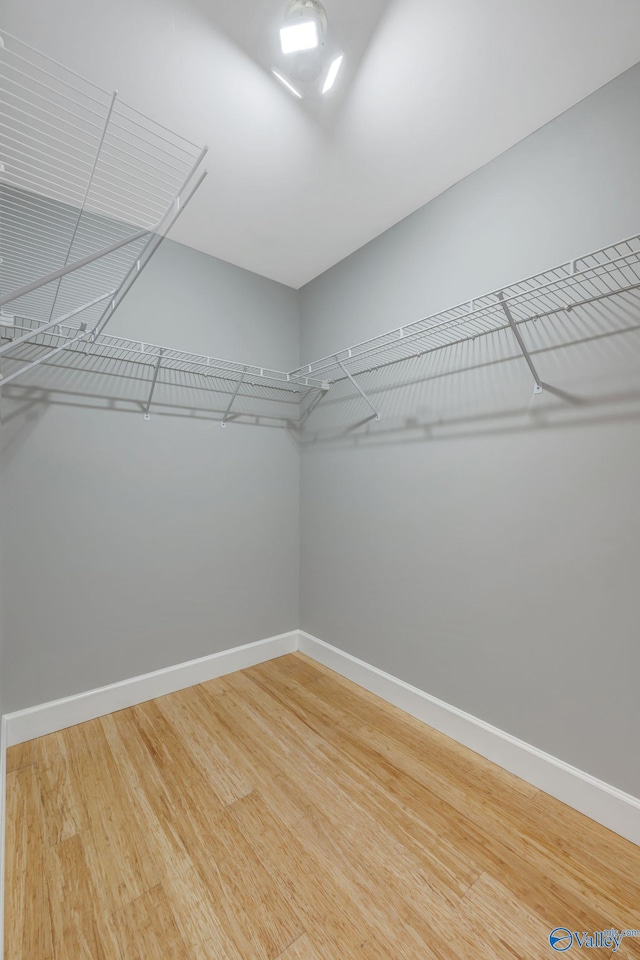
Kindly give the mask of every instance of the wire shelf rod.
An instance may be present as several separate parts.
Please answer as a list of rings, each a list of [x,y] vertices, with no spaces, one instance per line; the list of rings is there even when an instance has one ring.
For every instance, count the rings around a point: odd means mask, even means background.
[[[26,132],[11,126],[6,121],[3,125],[3,135],[14,143],[22,144],[29,152],[30,157],[34,152],[43,153],[47,157],[49,150],[64,156],[74,158],[80,163],[85,163],[90,167],[92,155],[91,151],[72,147],[73,152],[63,150],[60,146],[54,144],[68,145],[68,141],[56,137],[52,134],[47,133],[46,140],[39,139],[32,133]],[[11,137],[6,134],[9,130],[16,134],[16,137]],[[38,132],[36,127],[27,128]],[[12,151],[16,152],[16,147],[11,147]],[[82,157],[88,158],[84,161]]]
[[[60,247],[48,252],[45,258],[34,261],[27,267],[20,264],[12,268],[12,276],[21,276],[33,278],[35,273],[41,273],[47,270],[53,274],[52,264],[60,264]],[[114,278],[120,275],[123,267],[129,268],[131,259],[118,259],[114,258],[111,264],[100,269],[100,276],[105,277],[111,274]],[[8,252],[2,247],[3,258],[7,259],[7,252],[10,256],[14,251],[26,259],[31,252],[28,243],[20,241],[12,245]],[[86,250],[85,256],[89,256],[95,247],[86,247],[77,249],[78,259],[81,259],[80,255]],[[80,277],[77,283],[93,281],[85,277]]]
[[[114,300],[111,305],[103,314],[97,326],[98,334],[102,332],[114,313],[116,308],[130,287],[140,274],[161,243],[169,229],[186,208],[206,177],[207,171],[202,172],[193,187],[189,186],[193,178],[207,153],[207,149],[205,145],[196,159],[173,203],[169,205],[163,217],[149,237],[143,250],[123,279],[116,293]],[[188,189],[187,195],[183,198],[181,193]]]
[[[144,198],[141,203],[134,203],[127,198],[135,196],[127,190],[126,207],[114,200],[116,195],[94,184],[92,196],[96,198],[96,203],[92,205],[97,208],[97,201],[110,211],[109,203],[113,204],[113,210],[120,209],[131,209],[135,206],[139,212],[147,215],[152,214],[152,222],[155,222],[166,207],[166,196],[160,197],[155,201]],[[39,174],[30,174],[28,178],[11,170],[6,170],[0,175],[7,185],[13,185],[22,190],[35,187],[39,184],[49,191],[55,191],[61,195],[68,192],[67,187],[59,185],[55,180],[63,184],[68,184],[68,178],[56,175],[51,176],[47,179]],[[82,203],[82,186],[78,184],[75,195],[71,195],[71,201],[62,201],[77,207]],[[87,212],[92,212],[92,206],[87,206]],[[14,185],[11,181],[18,181]],[[120,191],[120,196],[125,191]]]
[[[287,373],[269,368],[222,359],[200,354],[193,354],[146,341],[138,341],[103,334],[96,340],[95,349],[117,350],[125,355],[122,359],[128,362],[138,362],[146,365],[153,364],[162,350],[164,366],[170,363],[184,363],[187,368],[182,372],[205,373],[212,375],[222,372],[239,376],[246,372],[246,380],[265,380],[275,383],[292,392],[297,392],[300,385],[287,380]],[[61,317],[55,324],[74,333],[78,329],[70,325]],[[42,332],[43,326],[31,330],[31,335],[35,337]],[[320,387],[321,381],[308,383],[309,389]],[[32,317],[23,317],[29,322],[41,324],[42,322]],[[92,305],[86,304],[85,309]]]
[[[16,54],[5,47],[2,51],[3,59],[0,63],[0,77],[7,83],[33,95],[44,99],[43,95],[32,88],[33,84],[43,87],[50,93],[54,93],[60,99],[72,104],[78,109],[99,117],[109,103],[105,92],[105,101],[100,101],[67,83],[63,79],[55,77],[34,64],[30,64],[31,68],[41,72],[53,79],[54,83],[42,81],[37,77],[22,70],[7,60],[5,55],[16,56]],[[77,93],[81,97],[82,101],[77,100],[57,88],[56,84],[64,86]],[[10,71],[28,80],[31,86],[23,83],[2,72],[6,70]],[[87,101],[95,103],[100,107],[101,111],[94,110],[87,105]],[[66,110],[71,113],[75,112],[54,101],[53,102],[58,108]]]
[[[33,47],[6,31],[0,29],[0,37],[7,37],[37,56],[43,58],[59,67],[67,76],[72,76],[94,90],[108,97],[108,93],[96,84],[51,57],[43,55]],[[66,85],[71,86],[68,82],[47,71],[42,67],[23,57],[16,51],[5,45],[5,51],[11,55],[46,74],[51,78]],[[146,120],[155,127],[176,136],[174,132],[159,122],[124,103],[123,107],[131,111],[135,116]],[[196,150],[200,149],[198,145],[186,138],[181,136],[182,143],[187,143]],[[78,89],[82,96],[91,99],[91,95]],[[96,103],[102,103],[97,98],[93,98]]]
[[[133,347],[113,346],[101,342],[101,337],[95,344],[90,343],[90,333],[87,342],[91,349],[90,355],[115,360],[120,362],[141,364],[147,367],[154,365],[162,348],[155,346],[150,350],[151,345],[135,343]],[[237,383],[242,376],[242,369],[230,368],[224,365],[226,361],[217,361],[211,358],[209,363],[183,360],[175,357],[167,357],[165,352],[163,356],[163,369],[181,373],[224,379],[228,382]],[[271,389],[279,389],[289,393],[296,393],[300,392],[289,384],[283,371],[278,377],[273,375],[276,371],[269,372],[264,368],[256,368],[252,371],[247,369],[247,381],[251,376],[254,380],[267,381]],[[64,339],[66,344],[76,342],[65,337],[48,332],[46,336],[59,339]],[[123,356],[108,357],[108,353],[98,353],[99,350],[124,354]],[[173,363],[185,364],[182,368],[168,366]],[[70,331],[76,333],[78,329],[64,325]],[[146,348],[143,354],[139,348],[142,344]],[[39,331],[33,330],[30,335],[36,336]],[[39,345],[32,342],[32,346],[36,347]]]
[[[112,177],[126,183],[133,179],[147,184],[150,178],[165,187],[169,193],[175,193],[176,189],[182,184],[184,178],[168,174],[173,179],[167,180],[149,171],[156,168],[149,165],[142,167],[137,167],[134,163],[132,158],[125,156],[120,160],[119,165],[111,162],[107,158],[109,155],[106,149],[103,149],[101,157],[101,168]],[[127,179],[125,180],[116,173],[112,173],[109,171],[118,171],[124,174],[123,167],[127,167],[131,170],[138,170],[140,173],[126,173]],[[144,172],[144,176],[140,175]]]
[[[127,260],[109,266],[90,276],[78,276],[73,278],[73,289],[77,294],[84,288],[91,290],[95,285],[97,279],[108,284],[117,283],[122,275],[122,268],[130,269],[131,262]],[[18,290],[25,286],[34,278],[34,272],[38,275],[49,275],[43,272],[48,269],[50,274],[55,272],[55,267],[52,271],[51,266],[61,262],[59,257],[52,256],[47,260],[39,260],[32,266],[37,266],[39,270],[21,268],[12,270],[12,276],[18,280],[25,277],[25,282],[14,288]],[[28,249],[21,246],[20,251],[24,256],[28,256]],[[67,295],[69,288],[64,286],[62,295]],[[51,289],[47,293],[47,299],[51,294]],[[36,287],[31,293],[38,292]],[[47,286],[43,283],[42,290]]]
[[[50,182],[36,176],[27,177],[13,171],[6,170],[0,173],[0,184],[18,190],[32,193],[44,188],[48,190],[49,194],[48,198],[68,206],[76,206],[82,189],[78,188],[77,195],[65,195],[65,189],[52,184]]]
[[[60,255],[60,242],[70,235],[61,233],[58,241],[45,231],[34,227],[27,231],[3,214],[4,230],[3,235],[0,239],[0,246],[8,253],[15,248],[19,248],[29,253],[29,260],[49,259]],[[38,243],[38,252],[34,255],[34,243]]]
[[[129,223],[137,223],[137,219],[133,220],[130,214],[134,213],[138,219],[145,217],[149,219],[144,221],[144,225],[151,225],[157,223],[166,206],[159,203],[155,204],[134,203],[125,198],[120,203],[115,196],[109,195],[94,185],[91,200],[90,210],[96,211],[104,208],[105,213],[111,212],[121,220],[126,220],[129,213]]]
[[[134,137],[135,139],[145,143],[150,146],[155,146],[155,141],[160,141],[169,145],[173,149],[185,154],[185,161],[180,161],[180,157],[174,157],[178,162],[186,162],[194,157],[194,152],[183,147],[179,144],[171,141],[155,131],[148,130],[144,127],[140,127],[136,130],[130,130],[117,120],[123,120],[127,122],[134,123],[134,121],[129,121],[124,115],[117,113],[112,125],[112,129],[117,129]],[[141,131],[150,132],[154,139],[153,142],[142,136]],[[159,149],[164,153],[173,156],[169,151],[161,147]]]
[[[23,85],[18,83],[3,75],[0,69],[0,79],[6,81],[8,85],[17,87],[19,89],[31,94],[31,98],[36,98],[54,109],[46,111],[49,116],[56,117],[56,110],[63,114],[67,114],[77,119],[82,119],[79,113],[70,109],[62,104],[43,95]],[[5,94],[12,99],[36,108],[40,111],[47,108],[41,108],[29,98],[24,97],[11,89],[8,89],[0,85],[0,92]],[[100,119],[104,119],[104,113],[99,113],[87,108],[85,111]],[[85,123],[90,126],[100,129],[102,125],[91,120],[86,120]],[[85,109],[79,104],[80,109]]]
[[[115,287],[116,289],[122,273],[118,271],[109,272],[101,273],[98,280],[94,278],[88,279],[83,279],[76,282],[71,290],[65,287],[61,295],[63,303],[72,302],[80,298],[85,300],[91,296],[97,285]]]
[[[5,171],[0,174],[0,187],[5,186],[9,188],[25,192],[35,192],[35,190],[40,189],[34,178],[30,180]],[[49,190],[50,195],[49,199],[68,207],[72,207],[78,202],[77,198],[67,196],[65,197],[62,191],[44,184],[44,187]],[[58,195],[54,196],[54,189]]]
[[[167,167],[174,170],[179,174],[184,170],[184,164],[182,167],[168,161],[159,156],[157,152],[152,153],[140,147],[136,146],[134,149],[141,154],[157,161]],[[122,143],[130,147],[134,145],[110,131],[109,134],[110,139],[106,146],[116,150],[123,150],[111,141]],[[177,161],[177,158],[171,158]]]
[[[155,136],[159,136],[156,131],[159,130],[172,134],[176,139],[175,146],[182,151],[189,154],[192,159],[199,152],[200,146],[181,134],[177,135],[169,128],[140,111],[123,102],[118,115],[121,119],[125,119],[133,123],[139,123],[139,119],[142,118],[152,125],[151,129],[144,127]],[[131,111],[133,118],[125,117],[123,111],[126,110]],[[188,144],[191,150],[187,151],[183,144]]]
[[[174,192],[176,188],[180,186],[183,181],[183,177],[168,173],[167,176],[171,177],[171,181],[158,176],[157,173],[165,173],[158,168],[149,164],[145,166],[136,166],[134,162],[135,158],[121,150],[122,155],[119,159],[110,155],[109,150],[109,145],[108,143],[102,151],[101,166],[113,170],[119,170],[125,166],[145,174],[144,178],[137,174],[127,174],[128,177],[137,179],[143,182],[147,182],[149,178],[166,185]],[[156,173],[150,173],[154,169]],[[115,150],[120,150],[116,146]],[[143,164],[147,161],[141,161]],[[111,161],[107,158],[111,157]]]
[[[63,155],[77,159],[79,163],[86,163],[89,167],[91,163],[92,152],[77,149],[72,153],[55,146],[51,146],[52,142],[60,143],[64,146],[68,146],[68,142],[62,139],[55,137],[51,134],[47,134],[47,139],[46,148],[57,152]],[[31,134],[27,134],[14,130],[15,133],[20,133],[22,139],[8,138],[17,143],[23,143],[23,140],[32,140],[36,143],[41,143],[38,139]],[[87,157],[86,162],[78,158],[80,154]],[[45,152],[35,147],[29,148],[41,152]],[[12,129],[7,124],[6,129]],[[6,133],[3,129],[3,134],[6,138]]]
[[[4,151],[4,169],[1,177],[5,179],[10,176],[21,176],[30,183],[30,177],[34,180],[39,179],[46,184],[52,179],[60,180],[66,185],[70,184],[69,174],[73,175],[74,179],[71,183],[78,184],[86,179],[87,171],[79,167],[75,168],[66,160],[56,158],[43,160],[33,156],[33,151],[22,150],[18,147],[6,144]],[[59,173],[49,173],[47,167]],[[35,170],[36,174],[30,174],[27,170]],[[67,167],[67,171],[61,170],[63,164]],[[15,139],[5,136],[6,141]],[[23,159],[28,157],[32,159]],[[18,143],[22,141],[14,141]]]
[[[6,118],[5,167],[0,183],[0,213],[4,227],[0,239],[2,290],[0,306],[10,303],[13,309],[33,314],[34,333],[24,329],[25,340],[16,337],[16,325],[12,329],[10,359],[22,361],[25,351],[34,354],[34,365],[50,356],[39,344],[52,344],[64,349],[80,343],[83,356],[91,351],[87,336],[96,337],[161,242],[165,231],[191,197],[192,177],[202,153],[194,143],[178,135],[18,41],[9,42],[10,34],[3,33],[5,40],[0,51],[0,117]],[[68,318],[63,339],[58,338],[60,316]],[[115,291],[107,300],[104,289]]]
[[[16,339],[12,339],[10,343],[0,347],[0,356],[10,352],[22,343],[27,341],[36,334],[42,334],[46,331],[57,326],[66,326],[65,321],[76,315],[79,315],[100,302],[113,296],[114,291],[111,291],[93,300],[92,302],[85,304],[66,314],[57,318],[51,320],[36,330],[31,329],[26,335]],[[76,329],[71,327],[68,329]]]
[[[55,171],[56,167],[52,164],[34,164],[27,160],[19,160],[20,168],[28,168],[37,172],[28,176],[34,180],[39,180],[43,183],[49,183],[55,186],[56,189],[62,190],[66,189],[70,182],[68,174],[62,173],[50,173],[43,170],[43,166],[51,166]],[[2,174],[3,179],[9,176],[20,175],[15,173],[12,169],[13,165],[9,154],[5,152],[5,157],[4,162],[5,170]],[[78,190],[81,194],[82,188],[80,182],[80,177],[77,178]],[[63,186],[58,186],[57,181]]]
[[[573,288],[586,278],[591,279],[590,274],[607,277],[621,265],[626,263],[631,259],[638,261],[640,255],[640,251],[626,253],[566,276],[562,280],[556,277],[543,283],[539,282],[539,274],[504,289],[505,302],[518,304],[549,292],[549,288],[561,282]],[[345,363],[351,360],[364,359],[377,350],[384,351],[388,344],[380,342],[399,334],[400,330],[404,331],[404,340],[422,338],[431,335],[438,327],[450,327],[453,323],[457,326],[468,324],[474,318],[474,314],[467,314],[456,321],[449,318],[437,323],[429,323],[429,321],[437,321],[443,314],[437,314],[362,342],[343,351],[339,351],[338,355]],[[291,375],[299,377],[311,368],[312,372],[319,373],[335,369],[335,356],[329,356],[292,371]],[[475,315],[486,316],[487,311],[495,308],[496,304],[490,304],[475,311]],[[525,291],[514,289],[527,282],[531,282],[535,285]],[[564,309],[569,303],[552,311],[535,312],[537,316]],[[469,305],[467,301],[450,310],[460,310]],[[476,298],[475,302],[492,297],[498,294],[488,294],[481,298]],[[637,237],[619,243],[627,243],[631,250],[631,240],[639,240]],[[613,295],[617,290],[613,286],[606,295]]]
[[[73,339],[51,350],[45,356],[36,359],[10,374],[0,378],[0,387],[4,386],[16,379],[20,376],[64,350],[68,349],[72,344],[84,339],[89,335],[90,331],[84,330]]]
[[[484,330],[480,333],[461,337],[442,345],[427,347],[419,351],[414,352],[407,356],[386,359],[369,367],[362,368],[357,371],[358,376],[374,372],[407,360],[418,359],[427,355],[448,347],[466,343],[491,334],[511,330],[507,322]],[[640,289],[640,283],[616,290],[614,294],[606,293],[574,304],[575,308],[586,306],[604,299],[609,299],[613,296],[621,295]],[[552,316],[557,313],[566,313],[566,308],[559,308],[540,316],[539,319]],[[517,325],[533,322],[535,318],[531,317],[515,321]]]
[[[361,364],[379,354],[379,359],[367,366],[358,368],[358,374],[369,372],[404,360],[408,360],[438,350],[487,335],[505,329],[509,329],[508,325],[492,323],[490,327],[482,329],[475,329],[463,337],[457,336],[453,339],[436,341],[435,345],[425,345],[419,349],[412,349],[405,353],[401,353],[396,350],[388,349],[382,351],[372,348],[351,358],[345,358],[345,363],[351,360],[355,363]],[[407,340],[424,342],[426,336],[417,334]],[[315,372],[326,376],[330,371],[328,365]],[[564,311],[565,308],[556,308],[543,315],[548,315]],[[524,323],[534,318],[524,318],[515,322]],[[459,320],[456,326],[465,325],[464,320]],[[606,294],[597,299],[611,296]],[[592,298],[591,302],[597,298]]]
[[[63,166],[82,179],[92,166],[87,159],[86,164],[87,169],[77,166],[64,159],[49,159],[50,155],[43,150],[36,148],[30,152],[11,145],[5,153],[5,157],[12,157],[16,154],[22,157],[35,159],[37,163],[33,163],[26,159],[19,161],[22,165],[38,170],[44,167],[57,171]],[[135,179],[145,184],[147,192],[149,192],[148,178],[144,178],[131,174],[128,180],[106,169],[102,171],[102,176],[97,175],[95,179],[107,183],[114,181],[124,184],[129,184],[131,179]],[[163,186],[156,191],[163,198],[167,198],[176,194],[167,181],[162,182]],[[66,182],[68,174],[50,174],[53,176]],[[5,134],[5,140],[15,143],[23,142]],[[104,156],[100,158],[100,168],[112,165],[104,163]],[[40,153],[44,159],[33,158],[34,152]],[[141,192],[137,191],[136,196]]]
[[[148,196],[141,191],[135,192],[124,189],[117,188],[109,189],[108,185],[105,187],[99,185],[97,181],[94,181],[92,192],[94,197],[102,197],[108,202],[118,202],[122,197],[122,202],[132,203],[132,206],[137,206],[141,210],[149,211],[154,214],[157,220],[165,210],[168,203],[172,200],[175,194],[159,197],[152,195]]]
[[[54,135],[60,129],[54,124],[47,120],[42,119],[39,114],[30,112],[18,107],[13,107],[13,113],[9,114],[0,109],[0,115],[4,116],[6,121],[11,120],[22,127],[39,133],[38,127],[31,124],[14,116],[16,112],[43,124],[53,132],[45,135],[59,142],[65,142]],[[108,133],[109,139],[106,144],[107,152],[109,147],[131,156],[119,146],[110,142],[114,140],[124,144],[133,150],[137,151],[180,174],[184,169],[158,155],[159,151],[153,154],[120,137],[109,129]],[[74,134],[68,133],[66,134],[84,147],[92,147],[94,142],[90,140],[86,140]],[[65,126],[87,135],[92,136],[80,126],[65,121]],[[20,129],[7,124],[15,133],[21,133]],[[154,165],[154,169],[163,173],[167,172]],[[89,156],[93,155],[92,151],[83,151]],[[172,160],[178,159],[171,155]]]
[[[29,205],[25,196],[24,209],[21,203],[10,203],[0,190],[0,209],[3,213],[3,220],[14,234],[24,233],[27,238],[38,231],[54,242],[69,235],[73,222],[72,218],[63,218],[64,209],[58,204],[59,217],[55,217],[55,209],[51,212],[38,211],[37,204]],[[85,210],[83,217],[81,231],[84,241],[104,244],[104,238],[119,239],[131,233],[131,224],[107,218],[90,210]]]
[[[106,256],[109,252],[134,241],[146,235],[149,231],[143,230],[134,235],[130,238],[119,241],[110,248],[107,248],[103,251],[79,261],[75,261],[46,277],[40,279],[10,294],[0,297],[0,306],[19,298],[36,289],[55,280],[60,276],[64,276],[72,271],[77,270],[102,256]]]
[[[206,374],[180,370],[169,367],[162,363],[161,373],[175,374],[173,378],[158,378],[157,385],[168,389],[175,388],[210,392],[229,396],[230,390],[221,388],[223,384],[235,385],[238,381],[217,373]],[[283,389],[281,385],[266,385],[248,390],[241,390],[238,395],[243,399],[259,399],[263,402],[270,402],[294,406],[299,409],[300,395]],[[140,366],[139,362],[134,360],[121,360],[106,356],[97,356],[87,350],[90,345],[90,337],[79,337],[60,345],[53,355],[67,351],[70,357],[76,359],[85,358],[89,361],[96,360],[103,360],[110,365],[124,364],[128,366]],[[119,373],[110,368],[93,369],[89,372],[130,380],[131,375],[127,373]],[[50,366],[51,352],[43,357],[40,353],[35,359],[32,368],[39,365]],[[18,363],[28,363],[33,354],[15,360]],[[176,383],[175,377],[190,378],[191,382]],[[23,368],[16,372],[15,380],[27,369]],[[144,364],[146,370],[153,370],[153,364]],[[310,391],[307,391],[302,397],[303,401]],[[140,382],[149,382],[148,377]],[[73,369],[83,369],[78,367],[67,367]],[[4,383],[0,379],[0,387]],[[192,382],[195,377],[197,382]]]
[[[11,115],[0,110],[0,114],[4,116],[8,119],[13,119],[13,122],[21,125],[27,128],[38,132],[38,127],[30,124],[15,117],[15,112],[19,113],[39,122],[53,131],[52,137],[59,129],[55,124],[45,120],[36,113],[31,113],[18,107],[13,107]],[[91,147],[96,142],[91,140],[86,140],[74,134],[65,132],[66,136],[76,141],[82,145]],[[87,132],[81,127],[65,122],[65,127],[69,127],[76,130],[82,134]]]
[[[26,207],[31,212],[36,212],[39,217],[47,217],[50,222],[59,222],[66,218],[73,222],[73,208],[64,208],[58,203],[42,195],[36,195],[0,182],[0,203],[10,206],[14,211],[19,213]]]
[[[146,200],[156,200],[165,206],[167,202],[175,196],[175,191],[164,186],[156,188],[148,186],[148,181],[144,188],[135,188],[131,189],[131,183],[130,181],[102,169],[102,163],[100,163],[94,179],[96,184],[104,184],[107,189],[117,189],[119,195],[125,195],[137,197],[141,197]]]
[[[71,223],[57,224],[53,220],[48,220],[52,227],[48,228],[46,218],[38,218],[26,213],[19,219],[13,210],[2,209],[3,205],[0,198],[0,210],[2,210],[2,219],[7,229],[4,235],[7,239],[22,236],[32,241],[41,237],[43,242],[50,241],[58,249],[59,240],[66,238],[70,232]],[[82,227],[82,240],[86,244],[99,241],[104,245],[105,238],[114,240],[126,235],[126,231],[115,232],[115,227],[121,225],[124,229],[125,223],[110,221],[104,225],[104,230],[100,231],[88,222],[90,212],[85,211]],[[130,233],[130,225],[126,224],[128,228]]]
[[[36,261],[42,254],[46,258],[53,256],[60,256],[61,247],[68,241],[71,233],[69,229],[53,232],[38,224],[20,224],[12,217],[3,213],[4,231],[0,241],[0,246],[9,251],[18,245],[30,251],[30,260]],[[125,237],[121,234],[114,234],[106,229],[102,236],[98,233],[80,232],[76,238],[76,246],[82,249],[88,253],[107,246],[112,242]],[[34,243],[38,244],[38,251],[34,250]],[[130,236],[131,229],[127,232]]]
[[[84,175],[91,166],[89,159],[82,161],[75,165],[68,159],[52,157],[50,150],[55,148],[49,148],[48,152],[37,147],[32,147],[30,151],[20,148],[26,146],[24,142],[8,135],[3,131],[4,139],[9,142],[5,147],[5,151],[10,151],[11,157],[15,154],[36,160],[39,166],[51,167],[57,170],[63,165],[80,176]],[[34,153],[42,155],[42,160],[34,157]],[[66,154],[65,157],[72,157],[72,154]],[[84,163],[85,167],[79,165]],[[15,147],[13,144],[19,144]]]
[[[0,29],[0,37],[10,39],[33,54],[41,60],[45,59],[59,68],[67,75],[81,81],[84,86],[90,87],[95,91],[106,96],[108,92],[99,86],[76,72],[71,68],[61,63],[54,58],[43,54],[35,48],[4,29]],[[26,58],[10,46],[5,44],[3,52],[27,64],[31,69],[35,69],[52,79],[76,90],[90,99],[91,95],[78,87],[74,87],[69,81],[49,71],[33,59]],[[102,101],[94,97],[96,103],[101,103]]]

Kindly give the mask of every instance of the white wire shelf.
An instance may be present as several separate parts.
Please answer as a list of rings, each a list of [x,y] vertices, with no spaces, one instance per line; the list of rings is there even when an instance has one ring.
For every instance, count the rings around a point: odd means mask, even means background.
[[[157,369],[165,377],[170,373],[209,378],[214,389],[231,394],[242,386],[241,396],[263,400],[278,400],[288,396],[300,409],[291,419],[304,423],[333,383],[509,328],[505,305],[516,327],[640,289],[640,236],[634,236],[479,298],[347,348],[289,372],[214,357],[105,334],[93,337],[94,321],[103,308],[99,302],[52,327],[37,318],[15,317],[12,327],[0,325],[2,376],[0,385],[64,350],[97,361],[85,369],[102,373],[127,365],[143,365],[149,371]],[[171,381],[177,388],[182,382],[179,378]],[[304,402],[312,395],[311,404]]]
[[[92,326],[91,313],[99,314],[102,305],[97,304],[69,322],[63,322],[40,333],[42,323],[35,318],[14,317],[12,326],[0,327],[0,337],[6,341],[0,348],[0,358],[3,362],[3,378],[0,383],[10,381],[13,373],[24,372],[27,365],[36,364],[53,350],[79,352],[88,357],[118,363],[142,364],[154,368],[159,365],[163,373],[169,371],[210,377],[236,385],[242,382],[248,388],[271,388],[302,396],[310,389],[321,385],[321,381],[311,378],[294,379],[286,372],[249,364],[245,364],[131,339],[103,334],[93,338],[90,332]],[[109,366],[95,364],[104,373]],[[78,317],[84,318],[86,323],[78,324]]]
[[[354,345],[287,372],[107,335],[104,330],[114,311],[202,181],[199,167],[206,151],[124,104],[116,94],[104,91],[0,29],[0,313],[15,319],[0,323],[1,387],[42,364],[64,370],[60,355],[81,359],[87,372],[144,368],[151,384],[146,414],[157,382],[168,388],[182,377],[207,378],[211,389],[232,394],[222,425],[236,400],[253,396],[296,403],[299,425],[307,420],[331,384],[349,378],[377,418],[381,416],[356,379],[362,374],[510,328],[533,374],[537,393],[543,388],[526,344],[526,324],[640,288],[640,236],[635,236],[495,291]]]
[[[124,104],[117,95],[103,90],[0,29],[0,299],[6,312],[29,316],[44,323],[72,315],[101,329],[192,194],[197,170],[206,151]],[[51,275],[86,260],[86,265],[47,280]],[[100,255],[102,250],[121,244],[108,255]],[[85,315],[80,317],[80,307],[90,303]]]
[[[505,304],[516,326],[619,295],[640,287],[640,234],[632,237],[493,292],[341,350],[289,372],[292,378],[303,376],[318,378],[332,383],[355,376],[502,330],[510,328],[505,311]]]

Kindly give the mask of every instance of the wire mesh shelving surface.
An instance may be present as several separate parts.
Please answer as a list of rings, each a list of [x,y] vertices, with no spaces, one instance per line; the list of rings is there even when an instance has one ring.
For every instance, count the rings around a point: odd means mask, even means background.
[[[108,93],[0,29],[0,219],[0,296],[4,299],[28,285],[132,236],[133,241],[77,270],[13,299],[2,312],[23,315],[45,322],[71,315],[80,323],[95,326],[110,310],[109,302],[139,267],[155,237],[165,233],[205,152],[199,146],[175,134],[123,103],[115,93]]]
[[[118,363],[130,363],[153,367],[160,366],[163,372],[172,371],[209,377],[235,385],[242,382],[248,388],[267,388],[302,395],[321,382],[312,378],[292,379],[287,372],[179,350],[147,342],[103,334],[93,339],[89,332],[78,339],[78,326],[71,322],[62,323],[41,332],[42,323],[34,318],[23,318],[15,316],[11,326],[0,326],[0,335],[7,343],[0,347],[0,354],[4,354],[3,379],[8,379],[13,371],[24,371],[28,364],[35,365],[53,350],[79,351],[104,363],[95,365],[96,370],[108,371],[110,361],[113,369]],[[13,346],[20,337],[22,342]]]
[[[213,378],[218,388],[231,393],[238,384],[243,384],[243,390],[261,399],[275,399],[286,394],[301,402],[313,391],[347,378],[346,370],[354,376],[509,328],[502,304],[507,304],[515,324],[523,324],[640,289],[640,236],[634,236],[568,263],[417,322],[344,349],[331,356],[287,372],[180,350],[140,341],[102,334],[93,339],[89,330],[78,335],[80,315],[43,331],[44,323],[36,318],[15,318],[14,325],[0,328],[4,381],[14,372],[23,372],[55,351],[81,351],[85,357],[100,361],[93,368],[102,372],[119,364],[141,364],[149,368],[161,365],[163,371]],[[9,349],[17,339],[23,340],[13,349]]]
[[[347,371],[354,376],[499,331],[510,328],[504,309],[506,304],[516,326],[622,294],[640,287],[640,234],[493,292],[341,350],[331,355],[304,365],[289,374],[293,378],[306,376],[337,383],[347,377]]]
[[[85,370],[140,368],[155,382],[161,370],[165,378],[206,377],[211,388],[237,395],[303,401],[311,390],[319,393],[298,420],[303,423],[333,383],[510,328],[535,372],[519,330],[530,321],[566,312],[640,288],[640,236],[635,236],[480,297],[351,346],[287,372],[108,335],[103,331],[113,312],[170,227],[192,197],[203,178],[198,169],[206,151],[124,104],[115,93],[108,93],[0,29],[0,332],[1,386],[48,361],[61,367],[57,358],[66,351],[83,361]]]

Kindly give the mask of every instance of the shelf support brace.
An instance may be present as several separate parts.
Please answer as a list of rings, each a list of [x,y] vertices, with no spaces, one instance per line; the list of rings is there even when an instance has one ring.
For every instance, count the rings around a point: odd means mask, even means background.
[[[4,386],[21,376],[30,370],[49,360],[50,358],[67,349],[73,345],[85,339],[92,332],[87,330],[87,323],[82,323],[76,336],[50,351],[44,356],[33,361],[6,377],[3,377],[0,381],[0,387]]]
[[[112,302],[105,310],[96,328],[96,336],[101,335],[112,317],[115,311],[132,285],[137,279],[161,244],[171,228],[183,212],[207,176],[206,169],[200,175],[191,190],[183,197],[198,167],[208,151],[205,146],[194,164],[180,191],[171,203],[158,224],[147,232],[150,234],[146,244],[135,262],[128,271],[117,290]]]
[[[296,425],[298,429],[301,429],[324,397],[325,397],[330,388],[329,382],[323,382],[321,386],[317,387],[318,392],[303,414],[298,421]]]
[[[20,298],[47,284],[63,277],[136,241],[148,235],[150,231],[147,229],[139,231],[133,235],[118,241],[103,249],[71,263],[37,280],[27,284],[4,296],[0,297],[0,307]]]
[[[145,422],[150,420],[150,408],[158,377],[161,365],[162,357],[165,350],[161,349],[156,363],[148,399],[145,410],[144,417]]]
[[[243,369],[242,377],[238,382],[221,422],[221,427],[226,428],[229,415],[232,407],[235,401],[246,376],[247,367],[246,369],[246,365]]]
[[[81,205],[78,211],[71,237],[68,246],[63,266],[66,266],[69,262],[73,247],[92,186],[103,146],[118,94],[116,89],[113,94],[105,119],[100,139],[95,154],[92,166],[85,189]],[[57,283],[56,289],[48,320],[52,319],[59,296],[62,279],[61,277]]]
[[[543,386],[533,361],[521,335],[517,325],[514,320],[507,304],[504,299],[504,295],[501,291],[498,296],[501,305],[511,329],[530,370],[534,380],[534,395],[540,395],[543,391]]]
[[[17,346],[45,332],[51,328],[59,325],[90,308],[105,300],[113,297],[113,290],[77,308],[62,316],[60,316],[41,326],[36,328],[0,347],[0,355],[9,352]]]
[[[381,415],[377,409],[373,404],[367,395],[336,355],[335,359],[339,366],[365,401],[375,415],[375,421],[381,421]]]

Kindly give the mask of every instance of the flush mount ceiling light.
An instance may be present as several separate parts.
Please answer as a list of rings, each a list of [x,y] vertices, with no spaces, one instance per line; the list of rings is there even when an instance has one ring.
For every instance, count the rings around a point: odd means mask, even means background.
[[[314,49],[322,44],[327,24],[327,14],[322,4],[317,0],[291,0],[285,11],[284,22],[280,30],[281,49],[284,54],[290,54]]]
[[[319,43],[319,36],[316,22],[311,20],[303,20],[295,24],[281,28],[280,33],[282,51],[286,54],[308,50],[316,48]]]
[[[334,86],[344,58],[334,39],[328,36],[328,20],[326,11],[320,0],[291,0],[286,7],[279,31],[280,50],[272,62],[271,73],[298,99],[312,100],[329,92]]]

